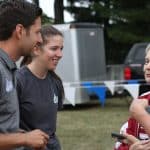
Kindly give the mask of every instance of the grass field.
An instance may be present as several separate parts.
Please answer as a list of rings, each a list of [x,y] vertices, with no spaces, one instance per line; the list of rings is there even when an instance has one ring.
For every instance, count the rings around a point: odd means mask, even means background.
[[[63,148],[63,150],[113,150],[113,148],[115,140],[111,138],[111,132],[119,132],[119,130],[121,126],[127,119],[129,115],[128,110],[128,104],[125,97],[123,98],[111,98],[106,100],[106,103],[104,108],[101,107],[98,101],[93,101],[92,103],[84,105],[79,105],[75,107],[70,106],[65,107],[64,110],[59,112],[58,115],[58,121],[57,134],[59,138]]]

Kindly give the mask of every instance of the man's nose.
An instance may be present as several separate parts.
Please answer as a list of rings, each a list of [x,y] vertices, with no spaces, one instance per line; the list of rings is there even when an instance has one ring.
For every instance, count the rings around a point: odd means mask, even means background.
[[[39,34],[38,39],[38,43],[42,43],[43,41],[41,34]]]

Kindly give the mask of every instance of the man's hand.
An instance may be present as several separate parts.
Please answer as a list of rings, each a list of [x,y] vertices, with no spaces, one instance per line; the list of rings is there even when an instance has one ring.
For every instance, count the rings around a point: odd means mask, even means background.
[[[48,142],[49,138],[49,136],[45,133],[40,130],[36,129],[37,130],[34,130],[30,132],[24,133],[25,137],[25,143],[26,143],[25,145],[33,148],[36,149],[44,150]]]

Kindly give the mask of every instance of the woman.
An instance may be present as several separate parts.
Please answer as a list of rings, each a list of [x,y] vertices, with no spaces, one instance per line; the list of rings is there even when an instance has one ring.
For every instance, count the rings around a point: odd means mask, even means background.
[[[147,141],[149,139],[150,131],[150,116],[148,112],[146,111],[150,104],[150,90],[149,92],[143,93],[138,99],[134,100],[133,101],[130,107],[131,116],[128,121],[125,130],[122,132],[126,132],[124,134],[130,144],[126,144],[126,141],[118,144],[118,142],[115,149],[116,150],[127,150],[129,149],[129,145],[133,143],[138,143],[134,145],[137,146],[143,146],[143,143],[145,144],[145,147],[150,145],[149,142],[140,142],[139,140],[145,140]],[[148,45],[146,49],[145,63],[143,68],[144,72],[145,79],[147,83],[150,83],[150,45]],[[137,150],[139,149],[134,149]],[[147,149],[142,149],[145,150]],[[137,138],[134,138],[135,137]]]
[[[43,42],[38,44],[33,50],[30,56],[24,58],[22,65],[23,65],[16,73],[18,84],[18,94],[20,105],[20,117],[21,121],[20,125],[22,129],[29,131],[35,129],[41,129],[49,135],[50,139],[47,145],[46,150],[60,150],[61,148],[60,144],[56,136],[56,130],[57,110],[62,107],[62,103],[64,95],[63,85],[61,80],[54,72],[59,61],[62,57],[63,41],[63,37],[62,33],[53,27],[48,25],[42,27],[41,33]]]

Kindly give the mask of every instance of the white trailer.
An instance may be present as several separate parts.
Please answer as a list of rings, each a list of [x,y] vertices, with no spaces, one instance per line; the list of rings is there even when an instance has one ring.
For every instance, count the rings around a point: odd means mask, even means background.
[[[75,104],[87,102],[90,100],[88,94],[86,90],[81,84],[88,81],[93,82],[102,81],[106,80],[106,70],[105,55],[104,42],[103,29],[100,25],[93,23],[72,23],[70,24],[66,24],[52,25],[58,29],[63,33],[64,37],[64,42],[63,57],[60,61],[57,67],[56,72],[62,79],[64,83],[66,94],[66,99],[68,99],[68,101],[74,101],[73,103]],[[74,100],[69,100],[70,97],[69,97],[71,90],[68,89],[71,88],[69,89],[75,88],[74,92]],[[66,100],[65,103],[69,103]]]

